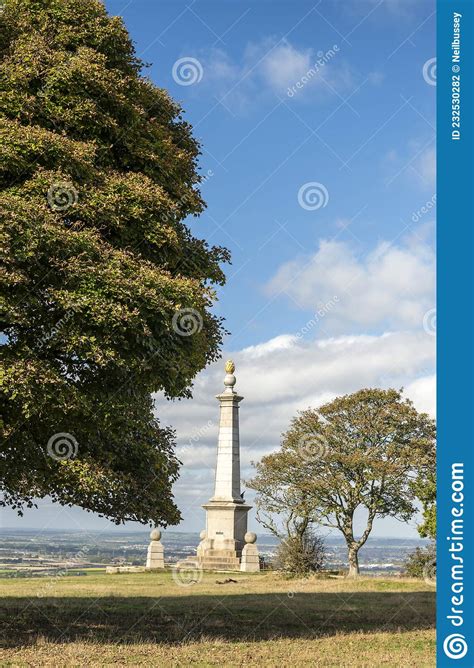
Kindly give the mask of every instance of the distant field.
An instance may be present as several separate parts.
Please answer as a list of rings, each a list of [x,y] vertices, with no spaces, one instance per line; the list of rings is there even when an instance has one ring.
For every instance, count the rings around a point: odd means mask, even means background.
[[[149,530],[123,530],[89,531],[54,529],[43,529],[39,535],[37,529],[2,527],[0,531],[0,576],[15,576],[20,572],[28,577],[33,569],[38,576],[47,571],[74,565],[80,566],[120,565],[144,565],[149,541]],[[417,538],[387,538],[371,536],[359,555],[362,574],[379,574],[391,576],[402,572],[407,555],[418,547],[426,546],[430,541]],[[165,530],[162,539],[165,548],[166,560],[172,563],[194,554],[200,539],[198,533]],[[343,536],[331,535],[325,538],[326,550],[326,567],[331,570],[347,569],[347,549]],[[279,541],[273,536],[261,532],[258,537],[259,553],[270,563]]]
[[[34,578],[0,581],[3,632],[1,661],[3,666],[155,665],[178,666],[275,666],[376,667],[380,666],[422,668],[435,666],[435,596],[433,588],[419,580],[362,578],[358,583],[342,579],[286,580],[273,573],[251,575],[206,573],[201,581],[188,586],[177,585],[169,571],[161,574],[124,574],[120,575],[90,574],[80,577]],[[216,584],[229,577],[236,579],[238,583]]]

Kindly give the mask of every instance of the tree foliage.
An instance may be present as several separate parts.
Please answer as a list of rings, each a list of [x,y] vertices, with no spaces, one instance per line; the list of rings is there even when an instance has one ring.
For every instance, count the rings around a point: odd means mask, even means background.
[[[427,475],[423,475],[414,480],[413,487],[414,492],[422,504],[423,510],[423,522],[419,525],[418,530],[421,537],[435,539],[436,537],[436,511],[437,507],[436,500],[436,472],[433,468]]]
[[[353,394],[342,396],[316,409],[305,410],[293,419],[289,429],[283,436],[280,450],[262,458],[256,467],[256,475],[248,484],[257,491],[257,505],[261,519],[269,525],[276,522],[274,518],[286,506],[283,525],[289,516],[292,522],[300,523],[309,521],[340,531],[347,544],[351,576],[359,573],[358,552],[368,539],[376,518],[393,517],[406,522],[416,513],[413,479],[428,476],[435,466],[435,423],[428,415],[418,413],[409,400],[403,398],[397,390],[363,389]],[[354,525],[356,513],[366,522],[360,535],[356,536]]]
[[[425,547],[418,547],[407,556],[404,565],[404,571],[409,577],[422,578],[428,582],[434,584],[436,581],[436,545],[434,541]]]
[[[323,567],[325,558],[325,548],[323,539],[311,530],[307,530],[304,534],[287,537],[279,544],[277,551],[275,562],[276,568],[291,576],[301,576],[320,571]]]
[[[180,520],[170,492],[180,466],[173,453],[173,432],[159,426],[149,394],[160,390],[169,398],[189,396],[193,376],[217,356],[223,333],[222,322],[209,311],[216,297],[212,285],[225,282],[220,264],[229,260],[227,251],[192,236],[184,218],[201,214],[204,204],[199,191],[198,146],[178,104],[141,74],[142,67],[121,19],[109,17],[99,0],[7,0],[0,15],[0,50],[2,56],[0,206],[3,263],[1,290],[3,441],[1,460],[4,502],[20,510],[35,497],[51,496],[55,500],[102,513],[118,522],[128,519],[165,524]],[[47,446],[52,436],[63,433],[75,457],[51,457]]]

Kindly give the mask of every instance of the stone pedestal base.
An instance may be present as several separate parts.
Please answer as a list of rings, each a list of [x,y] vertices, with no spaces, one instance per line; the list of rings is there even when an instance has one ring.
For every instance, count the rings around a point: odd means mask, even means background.
[[[247,543],[242,550],[242,554],[240,566],[240,570],[243,572],[256,572],[260,570],[260,566],[258,550],[256,545],[254,544]]]
[[[206,540],[203,546],[203,550],[223,550],[226,552],[232,550],[236,552],[236,556],[240,557],[243,548],[245,543],[244,537],[247,531],[247,519],[248,513],[251,507],[241,500],[237,501],[233,500],[219,500],[214,498],[202,507],[206,510]]]
[[[243,538],[246,544],[241,550],[238,549],[239,541],[228,539],[215,539],[207,537],[206,531],[201,531],[201,541],[197,549],[195,557],[188,557],[184,560],[177,563],[177,568],[188,569],[197,569],[219,571],[232,571],[255,572],[260,570],[258,551],[256,544],[256,535],[252,532],[246,532]]]
[[[162,543],[160,542],[161,534],[160,530],[154,529],[150,534],[151,541],[148,548],[146,566],[147,569],[164,569],[164,549]]]
[[[240,559],[235,547],[236,540],[227,540],[224,542],[219,541],[217,548],[214,544],[215,540],[209,539],[203,539],[198,546],[195,557],[189,557],[178,563],[178,568],[196,568],[206,570],[235,571],[240,570]]]

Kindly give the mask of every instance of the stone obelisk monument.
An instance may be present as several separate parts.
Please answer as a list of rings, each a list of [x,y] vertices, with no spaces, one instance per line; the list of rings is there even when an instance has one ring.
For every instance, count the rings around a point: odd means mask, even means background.
[[[214,495],[203,507],[206,512],[206,529],[201,532],[201,541],[197,550],[197,556],[185,561],[196,563],[201,568],[217,570],[234,570],[259,571],[259,560],[255,534],[247,531],[247,516],[251,507],[244,502],[240,487],[239,405],[243,398],[234,391],[236,380],[234,375],[235,365],[230,359],[225,365],[224,391],[216,397],[220,404],[220,415]]]

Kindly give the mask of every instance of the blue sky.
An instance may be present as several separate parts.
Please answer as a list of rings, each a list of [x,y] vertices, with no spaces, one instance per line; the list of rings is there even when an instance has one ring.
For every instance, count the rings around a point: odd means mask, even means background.
[[[251,345],[304,324],[307,315],[286,299],[277,299],[265,307],[265,317],[249,321],[268,301],[261,288],[285,261],[317,247],[319,240],[335,238],[352,245],[357,254],[370,250],[377,239],[392,241],[411,220],[412,214],[435,194],[428,150],[433,151],[435,87],[427,85],[422,75],[423,64],[435,55],[434,6],[431,2],[306,2],[197,2],[188,4],[135,0],[131,3],[108,1],[109,11],[123,15],[143,59],[154,64],[148,70],[153,82],[168,89],[174,98],[181,102],[203,145],[202,170],[213,174],[202,189],[209,208],[200,220],[191,224],[196,233],[232,249],[233,263],[228,283],[221,295],[220,308],[233,335],[232,347]],[[302,183],[323,182],[329,193],[328,206],[311,213],[298,206],[297,194]],[[203,67],[202,80],[192,86],[178,85],[172,77],[173,65],[179,58],[196,58]],[[307,72],[321,50],[324,54],[335,45],[340,50],[305,87],[290,98],[286,91]]]
[[[122,15],[153,82],[167,89],[182,105],[202,145],[201,172],[208,177],[201,188],[208,207],[200,219],[188,221],[195,234],[233,251],[227,286],[219,290],[218,310],[232,334],[226,339],[224,356],[233,355],[237,365],[238,390],[244,395],[241,426],[243,478],[250,475],[250,462],[278,446],[280,434],[296,411],[365,386],[402,387],[420,409],[434,413],[434,363],[435,79],[435,2],[406,0],[234,1],[157,2],[150,0],[107,0],[109,13]],[[217,427],[217,407],[214,396],[222,388],[222,362],[207,370],[196,379],[194,400],[170,404],[157,397],[157,415],[177,429],[179,449],[184,465],[175,495],[186,519],[179,529],[200,531],[204,516],[198,506],[211,496]],[[39,511],[27,513],[22,524],[95,527],[106,523],[79,510],[60,510],[45,502]],[[415,528],[384,519],[374,530],[380,535],[416,535]],[[11,513],[5,513],[5,524],[18,524]]]

